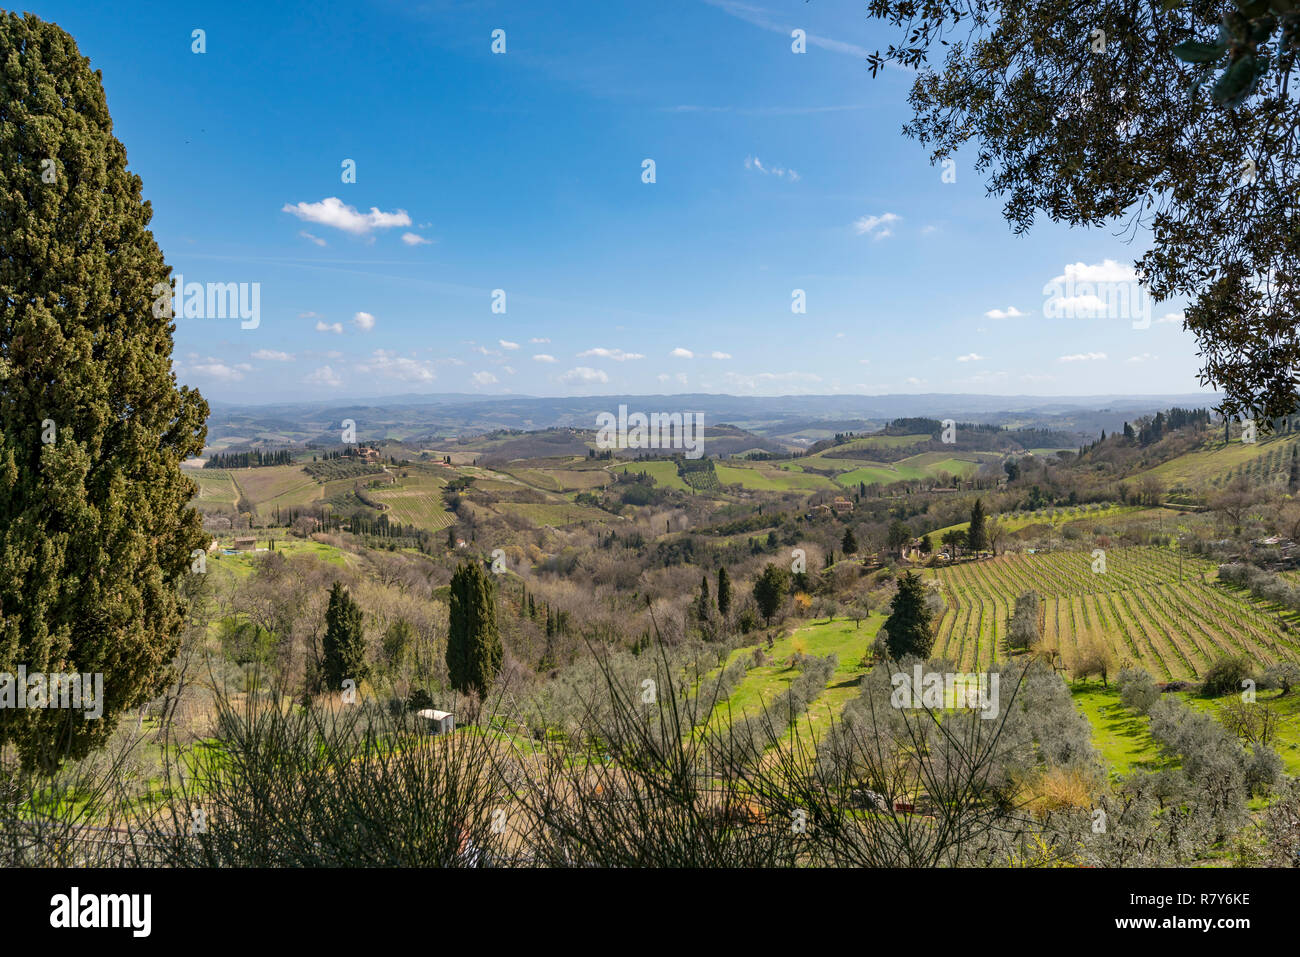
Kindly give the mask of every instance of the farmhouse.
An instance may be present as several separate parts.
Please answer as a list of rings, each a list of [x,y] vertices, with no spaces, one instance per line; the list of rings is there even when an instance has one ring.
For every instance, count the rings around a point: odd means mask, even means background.
[[[836,497],[829,507],[837,514],[852,512],[854,508],[854,503],[842,497]]]

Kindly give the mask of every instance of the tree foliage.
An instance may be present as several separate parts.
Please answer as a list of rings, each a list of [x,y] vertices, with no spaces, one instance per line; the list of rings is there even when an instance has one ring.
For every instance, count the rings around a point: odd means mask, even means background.
[[[459,565],[451,580],[448,641],[446,655],[450,682],[456,690],[465,692],[474,691],[483,697],[500,670],[503,659],[503,650],[497,627],[495,602],[492,583],[478,562],[469,562]]]
[[[322,670],[326,688],[332,691],[340,690],[345,679],[359,682],[367,676],[368,668],[365,658],[365,642],[362,610],[341,582],[336,581],[331,587],[326,615],[326,631],[322,644]]]
[[[139,177],[128,171],[125,147],[114,137],[101,79],[64,31],[31,15],[0,14],[0,324],[0,671],[103,673],[104,717],[92,721],[67,709],[0,710],[0,742],[15,742],[29,761],[50,764],[65,756],[80,757],[107,740],[124,711],[143,704],[164,689],[183,625],[182,581],[190,572],[191,552],[207,545],[197,513],[188,507],[196,486],[180,472],[179,463],[203,450],[208,407],[197,391],[177,387],[171,368],[173,323],[154,314],[155,286],[168,282],[169,268],[148,227],[152,213]]]
[[[891,602],[891,612],[881,628],[887,632],[885,644],[891,658],[898,661],[905,657],[916,657],[927,660],[934,641],[932,613],[926,600],[926,591],[923,579],[911,572],[906,572],[898,579],[898,589]]]
[[[890,62],[917,70],[910,98],[915,113],[903,131],[931,149],[935,163],[973,143],[975,169],[985,176],[990,193],[1004,198],[1003,216],[1018,234],[1028,231],[1040,214],[1065,225],[1119,228],[1146,244],[1135,270],[1156,302],[1186,297],[1184,326],[1195,334],[1203,360],[1201,381],[1225,392],[1224,412],[1271,417],[1289,414],[1296,408],[1300,341],[1300,235],[1294,225],[1295,183],[1300,180],[1300,103],[1288,89],[1300,44],[1300,10],[1289,0],[1146,0],[1065,5],[1049,0],[869,0],[869,15],[901,29],[901,41],[867,58],[873,75]]]

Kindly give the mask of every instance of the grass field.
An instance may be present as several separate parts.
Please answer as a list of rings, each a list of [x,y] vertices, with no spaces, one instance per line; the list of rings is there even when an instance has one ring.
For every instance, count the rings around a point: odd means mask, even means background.
[[[529,468],[511,469],[508,473],[525,483],[542,490],[554,492],[582,491],[605,487],[612,481],[611,476],[602,469]]]
[[[1103,508],[1087,508],[1083,506],[1046,509],[1012,515],[1008,514],[998,515],[1005,531],[1014,532],[1033,525],[1045,525],[1056,526],[1070,523],[1100,520],[1122,516],[1132,517],[1144,509],[1140,506],[1111,505]],[[967,531],[970,522],[963,522],[928,532],[932,542],[937,545],[945,533],[952,530]],[[1166,509],[1147,509],[1153,516],[1162,515],[1172,520],[1178,518],[1182,513]]]
[[[689,488],[678,473],[676,463],[669,461],[647,461],[614,466],[613,471],[638,473],[645,472],[657,485],[667,488],[685,491]]]
[[[716,469],[719,482],[724,486],[737,484],[746,489],[764,491],[828,491],[838,489],[828,478],[816,474],[786,470],[764,464],[755,463],[743,465],[717,465]]]
[[[1222,441],[1212,442],[1205,448],[1184,454],[1133,477],[1136,482],[1148,475],[1156,477],[1167,485],[1183,485],[1206,488],[1241,470],[1246,469],[1277,453],[1289,456],[1300,435],[1261,437],[1256,443],[1246,443],[1236,439],[1225,445]]]
[[[586,522],[617,522],[618,518],[603,510],[574,504],[546,503],[526,503],[500,502],[492,506],[498,511],[518,517],[538,526],[561,526]]]
[[[214,469],[186,469],[185,474],[195,480],[198,485],[198,492],[195,504],[201,510],[204,506],[233,508],[239,500],[239,489],[228,471]]]
[[[1059,552],[1035,555],[1005,555],[989,560],[963,563],[925,573],[940,580],[947,606],[937,625],[933,655],[951,658],[963,669],[974,670],[1007,657],[1006,630],[1017,596],[1033,589],[1040,596],[1041,647],[1059,650],[1068,666],[1084,644],[1097,643],[1109,648],[1116,669],[1129,662],[1150,672],[1158,681],[1200,678],[1208,664],[1229,654],[1244,654],[1261,666],[1283,658],[1300,659],[1294,616],[1288,622],[1271,609],[1245,595],[1216,584],[1214,567],[1190,556],[1181,560],[1173,550],[1147,547],[1107,550],[1104,572],[1095,572],[1092,552]]]

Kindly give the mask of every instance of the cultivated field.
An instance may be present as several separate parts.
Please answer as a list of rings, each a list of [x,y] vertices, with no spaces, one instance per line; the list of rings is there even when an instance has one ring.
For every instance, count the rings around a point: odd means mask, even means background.
[[[1300,661],[1300,644],[1293,622],[1245,594],[1217,584],[1214,566],[1187,556],[1181,560],[1174,550],[1143,547],[1106,550],[1104,572],[1092,570],[1096,561],[1091,552],[1060,552],[1044,555],[1005,555],[991,560],[963,563],[929,572],[941,582],[947,608],[937,626],[933,655],[951,658],[965,669],[980,668],[1007,657],[1006,630],[1017,596],[1033,589],[1041,597],[1040,622],[1043,647],[1059,650],[1067,666],[1082,647],[1093,641],[1109,647],[1116,669],[1129,662],[1143,668],[1159,680],[1196,679],[1219,657],[1242,653],[1261,666],[1283,658]]]

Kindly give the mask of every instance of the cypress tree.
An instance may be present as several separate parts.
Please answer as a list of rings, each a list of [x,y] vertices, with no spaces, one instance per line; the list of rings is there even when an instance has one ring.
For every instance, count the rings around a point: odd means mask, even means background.
[[[461,692],[475,691],[483,697],[499,671],[503,660],[503,651],[497,627],[492,583],[478,562],[460,564],[451,581],[449,629],[446,657],[451,685]]]
[[[14,743],[28,766],[52,767],[65,757],[81,758],[108,739],[125,711],[145,703],[165,688],[184,622],[184,592],[193,552],[207,545],[198,514],[187,506],[197,486],[180,471],[179,462],[202,452],[208,407],[197,391],[177,387],[171,368],[173,323],[152,308],[171,272],[148,227],[152,213],[113,129],[101,80],[66,32],[31,15],[0,13],[0,343],[0,672],[103,674],[102,716],[94,721],[70,708],[0,708],[0,745]]]
[[[909,571],[899,578],[897,591],[891,603],[891,613],[882,627],[886,632],[886,646],[890,656],[896,661],[906,656],[915,656],[926,660],[929,656],[934,639],[930,610],[926,606],[924,585],[920,577]]]
[[[717,591],[717,603],[720,614],[725,618],[729,613],[731,605],[731,586],[726,566],[720,566],[718,570]]]
[[[695,611],[697,620],[701,622],[705,622],[709,619],[710,603],[710,599],[707,575],[702,575],[701,584]]]
[[[986,517],[982,501],[977,498],[972,508],[969,526],[967,533],[967,546],[971,551],[976,552],[983,550],[987,547]]]
[[[323,658],[322,667],[325,686],[330,691],[341,690],[344,679],[350,679],[358,683],[366,677],[369,669],[365,661],[365,647],[362,610],[340,581],[336,581],[331,588],[326,616],[326,631],[322,644]]]

